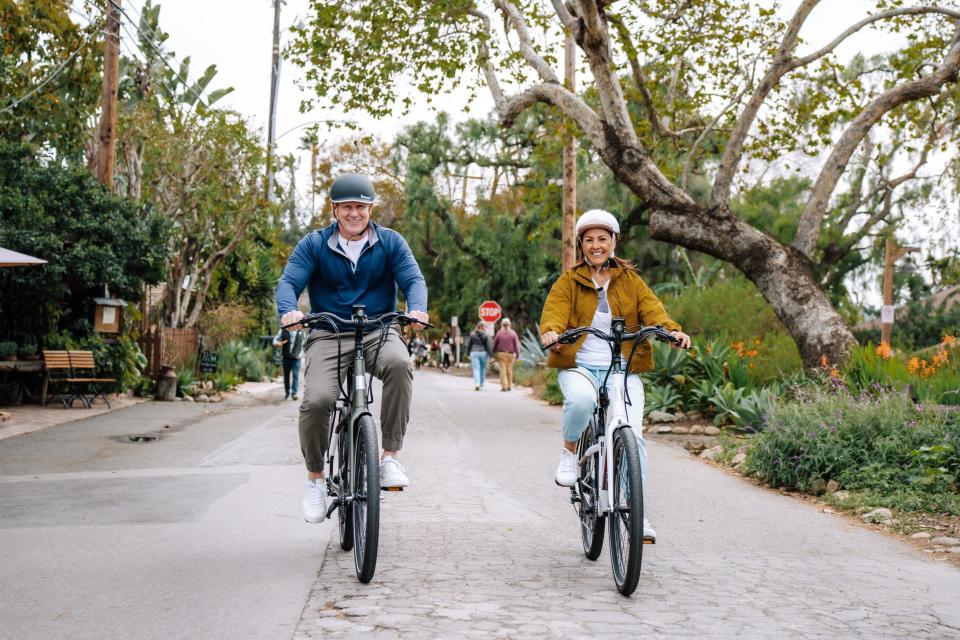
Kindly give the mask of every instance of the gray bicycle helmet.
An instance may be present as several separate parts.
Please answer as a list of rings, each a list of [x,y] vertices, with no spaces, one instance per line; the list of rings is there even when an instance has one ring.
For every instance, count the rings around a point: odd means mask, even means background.
[[[339,203],[351,201],[372,204],[376,196],[373,184],[368,176],[357,174],[343,174],[335,179],[330,189],[330,199],[332,203]]]

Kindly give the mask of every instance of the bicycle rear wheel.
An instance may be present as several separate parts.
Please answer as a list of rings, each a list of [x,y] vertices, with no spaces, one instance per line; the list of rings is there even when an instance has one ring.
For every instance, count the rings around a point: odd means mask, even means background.
[[[349,468],[349,435],[348,430],[345,425],[338,435],[338,451],[337,458],[338,470],[336,487],[339,493],[337,510],[340,546],[342,550],[348,551],[354,548],[353,517],[353,511],[350,504],[346,502],[346,497],[350,495],[354,486]],[[333,422],[330,428],[334,428]]]
[[[356,424],[355,467],[352,475],[354,491],[352,505],[352,516],[355,566],[358,579],[367,584],[373,577],[376,566],[378,549],[380,493],[379,462],[379,448],[374,420],[368,415],[363,415]]]
[[[619,592],[628,596],[636,589],[639,579],[643,546],[643,505],[642,482],[638,448],[635,436],[631,428],[620,428],[615,432],[613,440],[613,485],[611,492],[613,511],[609,519],[610,535],[610,558],[615,582]]]
[[[601,552],[604,540],[604,518],[598,513],[600,477],[597,454],[593,454],[579,469],[577,488],[579,494],[578,511],[581,527],[581,537],[585,556],[590,560],[596,560]],[[582,459],[585,453],[596,441],[594,428],[595,423],[592,417],[590,422],[579,440],[577,450],[578,459]]]

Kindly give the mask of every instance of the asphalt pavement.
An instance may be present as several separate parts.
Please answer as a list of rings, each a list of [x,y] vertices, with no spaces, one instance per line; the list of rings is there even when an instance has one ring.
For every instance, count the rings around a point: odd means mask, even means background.
[[[411,424],[402,456],[413,486],[403,493],[384,494],[378,569],[369,586],[355,581],[351,554],[340,551],[331,522],[308,526],[300,517],[302,466],[296,437],[296,403],[253,399],[222,405],[147,403],[0,442],[0,639],[146,638],[592,638],[613,636],[740,638],[825,637],[960,638],[960,570],[897,541],[797,500],[756,487],[665,444],[649,443],[647,511],[660,536],[657,545],[645,548],[640,586],[631,599],[620,596],[613,585],[606,548],[596,563],[582,557],[577,521],[566,491],[551,482],[559,447],[559,409],[535,401],[523,390],[501,393],[495,380],[476,393],[469,379],[425,371],[417,373]]]

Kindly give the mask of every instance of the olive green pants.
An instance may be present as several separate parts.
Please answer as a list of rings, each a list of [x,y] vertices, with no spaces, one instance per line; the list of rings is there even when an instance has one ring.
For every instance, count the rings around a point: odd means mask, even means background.
[[[313,330],[307,338],[305,350],[304,392],[299,415],[299,433],[301,449],[308,471],[323,472],[324,459],[329,443],[330,417],[339,394],[339,382],[337,378],[337,338],[332,332]],[[380,331],[366,335],[362,341],[366,369],[383,382],[382,397],[375,399],[380,403],[381,443],[384,450],[400,450],[409,419],[413,376],[408,351],[396,327],[390,330],[375,364],[374,359]],[[350,332],[342,334],[341,375],[345,376],[354,359],[354,334]]]

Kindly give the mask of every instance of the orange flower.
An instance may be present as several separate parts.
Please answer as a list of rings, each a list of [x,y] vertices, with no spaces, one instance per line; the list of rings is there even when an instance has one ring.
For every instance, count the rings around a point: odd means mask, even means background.
[[[826,354],[825,354],[821,356],[820,361],[820,366],[825,369],[829,367],[830,365],[829,360]]]
[[[914,356],[908,360],[907,365],[907,369],[908,373],[913,374],[917,373],[920,368],[920,361],[918,357]]]
[[[755,346],[759,346],[762,344],[762,340],[760,338],[756,338],[754,341]]]
[[[891,355],[891,349],[889,344],[885,342],[881,342],[875,349],[875,354],[885,360],[889,359]]]
[[[746,351],[746,356],[751,357],[755,357],[759,355],[759,351],[755,349],[750,350]]]
[[[942,344],[948,349],[952,349],[956,347],[957,339],[955,336],[949,334],[944,336],[942,340]]]
[[[834,379],[838,379],[840,376],[840,372],[836,367],[832,367],[829,372],[829,376]]]

